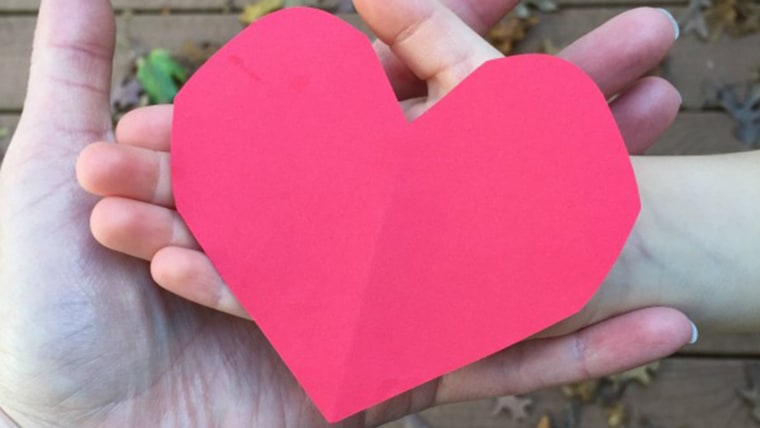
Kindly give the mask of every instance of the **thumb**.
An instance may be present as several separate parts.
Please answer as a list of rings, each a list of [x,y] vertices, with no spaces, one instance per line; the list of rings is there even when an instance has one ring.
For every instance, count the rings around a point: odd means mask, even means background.
[[[434,102],[442,97],[482,64],[489,60],[504,56],[484,40],[458,16],[446,6],[437,0],[388,0],[382,1],[354,0],[355,6],[362,18],[378,37],[420,80],[428,83],[428,100]]]
[[[477,33],[483,35],[517,4],[519,0],[441,0],[442,4],[446,6]],[[375,43],[376,51],[383,64],[389,79],[394,87],[397,97],[401,100],[425,95],[424,82],[420,81],[406,65],[392,51],[390,47],[378,39]],[[362,0],[357,0],[358,3],[363,3]]]
[[[106,138],[110,135],[110,88],[114,42],[114,20],[109,0],[42,0],[35,34],[28,90],[23,113],[6,161],[10,161],[14,151],[42,149],[46,152],[73,154],[88,143]]]

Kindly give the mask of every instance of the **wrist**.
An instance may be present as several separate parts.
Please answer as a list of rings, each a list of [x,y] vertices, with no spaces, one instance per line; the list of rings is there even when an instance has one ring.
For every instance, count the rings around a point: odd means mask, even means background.
[[[601,293],[608,293],[606,298],[635,307],[662,305],[677,308],[707,330],[742,331],[760,328],[760,298],[757,287],[760,283],[760,265],[753,256],[760,254],[760,234],[755,221],[760,217],[760,193],[753,184],[759,182],[756,153],[693,157],[646,157],[633,159],[642,201],[642,210],[631,235],[618,260],[605,281]]]

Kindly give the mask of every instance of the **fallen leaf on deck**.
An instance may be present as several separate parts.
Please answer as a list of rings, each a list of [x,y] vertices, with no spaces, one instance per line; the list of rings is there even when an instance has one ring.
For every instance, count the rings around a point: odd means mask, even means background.
[[[0,127],[0,139],[7,137],[10,133],[10,129],[7,127]]]
[[[543,415],[536,426],[536,428],[551,428],[551,423],[550,419],[548,415]]]
[[[711,5],[711,0],[690,0],[687,8],[684,14],[677,19],[681,30],[681,34],[685,35],[691,33],[693,33],[703,40],[707,40],[710,34],[704,14],[704,10]]]
[[[715,0],[713,3],[704,13],[705,20],[710,30],[710,37],[713,41],[718,38],[725,32],[736,37],[745,35],[760,31],[760,3],[755,0]]]
[[[267,14],[285,7],[285,0],[260,0],[253,3],[246,5],[239,17],[240,22],[247,25]]]
[[[624,426],[626,421],[627,417],[624,405],[619,402],[611,406],[606,409],[608,427],[613,428],[619,428]]]
[[[644,386],[648,386],[652,383],[653,376],[659,369],[660,362],[656,362],[636,368],[617,374],[607,377],[612,381],[618,383],[624,383],[632,381],[637,381]]]
[[[716,106],[725,110],[733,117],[736,122],[736,126],[734,130],[734,136],[743,143],[751,147],[757,147],[760,143],[760,81],[754,81],[750,80],[739,84],[725,84],[714,87],[707,97],[707,105]],[[743,95],[738,94],[743,91]]]
[[[486,39],[497,49],[505,55],[507,55],[512,52],[517,42],[525,38],[529,29],[539,22],[537,17],[520,18],[515,14],[510,14],[491,29],[486,35]]]
[[[175,60],[168,51],[161,49],[154,49],[145,57],[138,58],[136,62],[137,68],[136,76],[149,98],[151,104],[156,104],[171,103],[181,87],[187,80],[188,74],[184,67]]]
[[[532,405],[533,401],[531,398],[512,395],[497,398],[491,415],[495,416],[504,412],[508,413],[513,421],[518,421],[526,419],[528,415],[528,408]]]
[[[756,0],[690,0],[686,12],[678,19],[682,34],[695,33],[701,40],[717,40],[724,32],[736,37],[742,36],[760,31],[760,3]]]
[[[591,403],[595,401],[598,395],[599,388],[600,384],[600,380],[590,380],[588,381],[580,382],[562,386],[562,391],[567,398],[576,399],[584,403]]]
[[[557,55],[562,49],[556,45],[551,38],[547,37],[542,41],[542,44],[540,50],[543,53],[551,55]]]

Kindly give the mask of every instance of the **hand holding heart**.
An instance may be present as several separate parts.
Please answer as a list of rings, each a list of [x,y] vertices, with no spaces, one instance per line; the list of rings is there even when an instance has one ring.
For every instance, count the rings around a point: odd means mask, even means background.
[[[106,1],[79,0],[65,3],[47,0],[42,3],[29,91],[22,120],[5,159],[0,177],[0,333],[0,420],[12,420],[23,426],[40,426],[52,421],[63,426],[191,425],[198,426],[321,426],[325,423],[254,324],[190,303],[158,288],[151,280],[147,264],[99,247],[91,238],[87,216],[97,201],[78,189],[71,170],[78,152],[91,141],[110,139],[108,100],[113,33],[111,12]],[[77,163],[80,182],[94,193],[105,197],[93,211],[91,226],[97,238],[109,247],[151,261],[152,276],[164,288],[209,307],[245,316],[175,211],[169,169],[170,106],[139,110],[126,117],[116,130],[117,145],[100,143],[89,146]],[[621,370],[670,353],[687,341],[691,332],[687,318],[672,309],[654,308],[623,315],[566,336],[527,342],[431,382],[344,421],[343,426],[374,425],[432,405],[499,394],[517,393]],[[585,70],[608,96],[622,91],[612,109],[630,149],[640,152],[671,120],[678,100],[671,87],[657,78],[637,79],[664,55],[673,38],[670,24],[661,13],[646,8],[625,14],[568,48],[562,55]],[[377,47],[398,94],[419,94],[419,85],[400,64],[428,82],[428,97],[404,99],[403,103],[412,118],[437,101],[480,64],[497,55],[454,16],[434,2],[413,2],[388,1],[357,3],[367,21],[391,48]],[[464,1],[448,2],[466,20],[485,27],[507,8],[506,1],[478,2],[480,15]],[[629,46],[624,50],[615,45],[616,36]],[[643,120],[650,124],[646,129],[635,125]]]
[[[93,234],[105,246],[151,262],[154,279],[164,288],[203,305],[244,318],[250,317],[229,292],[200,249],[194,237],[174,211],[175,199],[171,186],[169,149],[172,106],[157,106],[130,112],[117,127],[117,140],[121,145],[95,144],[85,150],[79,162],[79,177],[83,186],[96,195],[106,196],[93,211],[92,226]],[[655,65],[666,53],[672,37],[672,27],[665,26],[662,14],[651,9],[640,9],[620,16],[565,49],[560,56],[575,63],[592,76],[606,97],[618,94],[610,107],[631,153],[644,152],[671,123],[678,109],[678,94],[671,84],[660,78],[640,76]],[[425,77],[427,96],[402,99],[401,104],[408,118],[413,120],[437,102],[481,64],[503,56],[449,13],[437,12],[435,19],[429,19],[412,35],[404,31],[417,22],[399,19],[403,15],[422,19],[432,13],[419,4],[407,12],[404,5],[394,8],[359,2],[358,6],[366,18],[376,18],[389,27],[373,28],[397,55],[388,67],[398,67],[397,58],[403,58],[414,75]],[[623,54],[612,34],[627,29],[632,30],[652,20],[658,21],[657,34],[638,38],[635,52]],[[406,80],[392,82],[397,88],[402,87],[405,94],[414,92],[414,87]],[[603,319],[599,313],[594,319],[584,319],[584,325]],[[597,49],[602,40],[610,41],[602,50]],[[390,69],[391,78],[404,73]],[[377,49],[382,53],[387,47],[378,42]],[[452,26],[460,32],[451,32]]]

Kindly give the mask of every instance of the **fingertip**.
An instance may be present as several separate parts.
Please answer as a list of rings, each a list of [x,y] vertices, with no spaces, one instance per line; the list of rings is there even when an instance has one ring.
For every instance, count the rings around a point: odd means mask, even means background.
[[[433,105],[485,62],[502,56],[500,52],[490,45],[446,6],[435,0],[411,0],[361,1],[357,6],[363,19],[377,35],[418,79],[428,83],[428,104]]]
[[[171,140],[171,128],[173,112],[173,105],[156,105],[139,108],[126,113],[118,123],[115,131],[117,142],[120,144],[132,145],[159,151],[169,151]]]
[[[422,22],[435,12],[434,3],[429,0],[400,1],[396,0],[381,1],[363,0],[355,0],[354,5],[358,13],[377,37],[388,45],[392,45],[399,37],[403,33],[407,32],[410,23]]]
[[[610,97],[629,86],[634,81],[657,65],[667,54],[674,42],[673,26],[668,18],[659,10],[651,7],[641,7],[619,14],[576,41],[560,52],[559,56],[574,63],[586,72],[597,84],[606,96]]]
[[[114,250],[113,242],[118,239],[118,234],[114,234],[114,230],[118,230],[118,225],[124,222],[119,215],[113,216],[114,210],[112,198],[104,198],[97,202],[93,208],[90,215],[90,226],[91,232],[96,241],[107,248]],[[118,214],[119,210],[114,212]]]
[[[671,24],[673,29],[674,36],[674,40],[678,39],[680,35],[680,27],[678,22],[672,14],[671,12],[664,8],[655,8],[660,12],[666,17]]]
[[[96,142],[87,146],[82,150],[77,158],[75,166],[75,172],[77,180],[81,187],[88,192],[100,196],[104,196],[101,184],[108,171],[113,167],[113,163],[117,161],[109,147],[112,143]]]
[[[690,342],[693,334],[693,323],[685,314],[676,309],[665,307],[650,307],[628,314],[619,317],[620,321],[628,323],[632,328],[626,329],[626,337],[622,339],[628,344],[637,343],[647,348],[649,353],[643,360],[651,360],[663,358],[672,354]]]
[[[250,319],[250,317],[232,294],[217,272],[206,255],[199,251],[179,247],[169,246],[157,251],[151,261],[151,273],[155,282],[168,291],[181,297],[206,307],[245,319]]]
[[[643,154],[650,148],[675,120],[679,112],[682,100],[680,93],[671,83],[664,79],[656,76],[649,76],[639,80],[613,101],[610,106],[618,124],[622,135],[631,154]]]
[[[145,237],[153,238],[160,234],[152,229],[158,229],[158,223],[145,217],[142,211],[135,208],[136,202],[118,197],[107,197],[102,199],[93,207],[90,218],[90,225],[92,234],[99,243],[107,248],[146,260],[150,260],[150,255],[145,248],[148,246],[150,240]],[[143,225],[143,227],[136,227],[136,225]]]
[[[658,307],[651,310],[657,310],[661,319],[656,323],[656,317],[651,317],[650,322],[653,336],[658,335],[664,339],[665,346],[663,350],[669,355],[686,345],[695,342],[698,335],[696,331],[696,326],[687,315],[677,309],[666,307]]]
[[[680,32],[677,22],[670,12],[664,8],[646,7],[635,8],[625,14],[629,14],[633,24],[637,26],[654,40],[659,41],[665,41],[669,47],[678,37]]]

